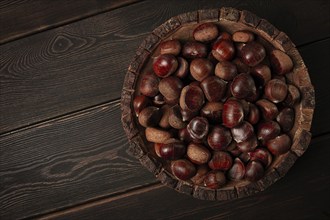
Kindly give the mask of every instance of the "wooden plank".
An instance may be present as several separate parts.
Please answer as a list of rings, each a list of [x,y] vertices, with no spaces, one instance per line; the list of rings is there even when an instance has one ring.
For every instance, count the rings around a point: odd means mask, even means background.
[[[57,209],[96,199],[107,195],[116,193],[151,183],[156,182],[156,178],[141,166],[137,160],[127,155],[126,151],[128,147],[127,140],[121,127],[119,101],[116,101],[80,113],[41,124],[29,130],[1,137],[0,142],[0,175],[1,179],[0,190],[0,219],[16,219],[47,212]]]
[[[113,219],[329,219],[330,189],[328,185],[330,181],[330,173],[327,171],[330,164],[328,157],[330,150],[328,146],[330,139],[330,134],[312,141],[311,149],[307,151],[305,155],[299,159],[286,176],[275,184],[265,191],[254,196],[227,202],[217,202],[197,200],[174,191],[166,187],[161,187],[155,186],[149,187],[149,192],[145,189],[115,198],[105,199],[92,203],[44,216],[42,219],[106,219],[109,215]]]
[[[139,1],[137,0],[115,0],[111,1],[103,0],[95,1],[85,0],[77,2],[68,0],[53,1],[49,0],[45,1],[41,0],[27,1],[29,0],[19,0],[13,1],[7,0],[9,1],[0,1],[0,44],[2,44],[19,38],[55,27],[100,13]]]
[[[148,33],[169,18],[183,12],[206,8],[218,8],[222,6],[230,6],[250,10],[273,23],[277,28],[287,33],[297,45],[306,43],[330,36],[330,25],[328,11],[329,5],[328,1],[301,1],[297,4],[290,1],[262,1],[257,4],[252,1],[237,0],[233,1],[200,1],[196,0],[168,1],[157,0],[138,3],[45,32],[12,42],[1,46],[0,63],[0,118],[1,124],[0,133],[6,132],[55,117],[119,98],[123,79],[130,60],[139,44]],[[312,10],[318,13],[310,13],[311,9]]]

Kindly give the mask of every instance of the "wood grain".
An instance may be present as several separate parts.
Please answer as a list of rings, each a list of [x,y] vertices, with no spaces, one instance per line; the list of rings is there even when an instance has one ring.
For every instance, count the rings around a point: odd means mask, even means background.
[[[300,158],[286,176],[286,177],[275,184],[265,191],[254,196],[232,201],[222,202],[203,201],[194,199],[183,194],[180,194],[166,187],[159,188],[154,186],[149,188],[149,191],[144,190],[143,192],[121,197],[115,200],[111,199],[106,199],[98,201],[94,206],[90,204],[50,215],[44,217],[48,219],[89,219],[92,215],[94,219],[104,219],[111,214],[112,219],[275,219],[328,219],[329,215],[330,189],[326,183],[330,183],[330,173],[327,171],[330,164],[328,157],[330,150],[328,144],[330,140],[330,134],[313,140],[310,149]]]
[[[149,32],[169,18],[183,12],[209,8],[218,8],[224,6],[230,6],[252,11],[261,17],[265,18],[279,29],[287,33],[296,45],[303,44],[330,36],[330,25],[328,11],[329,5],[328,1],[300,1],[299,10],[295,10],[297,4],[286,1],[263,1],[257,3],[253,1],[189,1],[158,1],[142,2],[118,9],[77,22],[41,33],[0,46],[0,85],[1,89],[0,100],[0,133],[6,132],[32,124],[119,98],[123,81],[129,62],[138,46]],[[318,13],[309,13],[311,9]]]
[[[4,1],[0,1],[0,27],[1,31],[0,36],[0,44],[1,44],[38,32],[44,31],[48,29],[81,19],[116,8],[129,4],[139,1],[137,0],[114,0],[110,1],[104,0],[93,1],[85,0],[77,2],[68,0],[50,1],[52,0],[36,0],[32,1],[24,0],[6,0]]]
[[[1,137],[0,142],[1,149],[0,158],[0,175],[1,179],[0,200],[0,219],[15,219],[43,213],[95,199],[108,195],[124,191],[157,181],[147,170],[143,169],[138,161],[126,154],[128,146],[120,121],[119,101],[116,101],[76,114],[43,123],[29,130]]]

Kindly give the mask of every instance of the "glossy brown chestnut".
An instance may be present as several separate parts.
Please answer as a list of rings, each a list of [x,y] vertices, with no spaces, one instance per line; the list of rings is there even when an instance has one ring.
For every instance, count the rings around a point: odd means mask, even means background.
[[[235,47],[232,41],[231,40],[227,40],[219,39],[221,40],[217,40],[213,45],[212,49],[212,53],[215,58],[220,61],[227,60],[225,61],[229,61],[233,59],[235,54]]]
[[[182,55],[183,57],[188,59],[201,58],[207,57],[208,53],[208,51],[206,45],[202,43],[194,41],[190,41],[190,42],[185,43],[182,49]]]
[[[238,158],[240,158],[240,160],[246,164],[250,161],[250,157],[249,152],[244,152],[240,154]]]
[[[226,128],[220,125],[217,125],[212,128],[207,138],[208,145],[214,150],[225,150],[232,141],[232,137],[229,129]]]
[[[185,144],[184,144],[178,140],[177,140],[167,144],[161,144],[159,151],[161,158],[168,160],[175,160],[179,159],[184,156],[184,155],[186,152],[186,148]]]
[[[182,57],[178,57],[177,59],[178,61],[178,65],[179,65],[175,73],[173,74],[176,76],[181,79],[186,78],[188,74],[189,66],[188,62],[183,58]]]
[[[221,40],[227,40],[232,41],[232,35],[227,32],[221,32],[213,44],[214,44]]]
[[[261,99],[257,101],[256,104],[259,108],[261,111],[263,118],[267,120],[273,120],[278,114],[278,110],[277,106],[273,103],[265,99]]]
[[[278,123],[277,122],[268,120],[269,121],[264,121],[259,123],[257,130],[257,137],[259,141],[263,144],[264,144],[269,140],[274,138],[280,134],[280,127]]]
[[[159,82],[159,90],[161,94],[166,98],[164,99],[170,100],[179,99],[183,85],[182,81],[177,77],[173,76],[170,76],[163,79]]]
[[[249,42],[242,48],[241,53],[242,61],[249,66],[255,66],[261,62],[262,61],[263,61],[266,56],[266,51],[263,45],[254,41],[250,42]]]
[[[159,122],[159,126],[162,128],[167,129],[171,127],[169,123],[169,121],[170,109],[171,109],[169,105],[165,105],[161,107],[162,116]]]
[[[250,138],[242,142],[238,143],[237,144],[237,148],[242,152],[248,152],[252,151],[256,148],[258,144],[257,139],[254,133]]]
[[[203,105],[205,101],[204,96],[204,94],[202,90],[199,86],[193,85],[188,85],[182,89],[180,97],[180,107],[184,110],[188,110],[192,112],[198,112],[201,108]]]
[[[191,143],[193,141],[186,127],[185,128],[178,130],[178,136],[179,140],[184,142],[187,143]]]
[[[193,111],[181,109],[182,120],[185,122],[187,122],[191,120],[191,119],[195,117],[200,113],[198,112],[191,112]]]
[[[219,33],[217,26],[213,23],[207,22],[209,23],[204,23],[195,28],[193,32],[193,36],[196,41],[205,42],[209,42],[217,38]]]
[[[242,122],[244,117],[244,113],[243,108],[240,102],[232,99],[229,99],[224,103],[222,115],[222,120],[224,125],[229,128],[232,128],[236,126]]]
[[[254,134],[254,129],[252,125],[248,122],[244,121],[242,123],[232,128],[231,129],[231,133],[234,140],[238,143],[240,143],[247,140],[253,136]]]
[[[166,143],[171,137],[172,139],[172,134],[168,131],[161,129],[151,127],[147,127],[145,130],[145,134],[146,138],[149,142],[158,143]]]
[[[269,151],[274,155],[280,155],[285,153],[289,151],[291,147],[291,141],[290,137],[286,134],[282,134],[282,135],[275,137],[275,138],[268,141],[267,141],[266,145]]]
[[[293,67],[293,63],[290,57],[285,53],[280,50],[276,49],[270,53],[270,59],[271,65],[275,73],[282,75],[287,73],[291,71]]]
[[[173,39],[171,40],[169,40],[161,42],[159,48],[160,46],[160,53],[163,54],[172,54],[176,56],[181,52],[181,45],[179,40]]]
[[[234,78],[237,74],[237,68],[233,63],[226,61],[222,61],[218,63],[215,68],[215,75],[222,79],[226,81],[230,81],[234,79]]]
[[[210,123],[219,124],[221,121],[222,123],[222,116],[223,104],[220,102],[207,102],[201,110],[200,112],[201,116],[207,118]]]
[[[196,175],[191,178],[191,181],[196,185],[202,185],[204,181],[204,179],[206,175],[209,171],[209,169],[207,165],[202,165],[198,166],[197,170]]]
[[[158,84],[159,86],[159,79],[155,74],[151,73],[147,73],[142,76],[140,86],[140,92],[144,95],[148,96],[149,97],[153,97],[157,95],[159,91]]]
[[[187,180],[193,177],[196,173],[196,169],[194,165],[189,161],[185,159],[182,159],[174,161],[171,164],[171,170],[173,175],[177,178],[183,180]]]
[[[199,165],[204,164],[208,162],[211,156],[211,154],[209,150],[204,146],[200,144],[192,143],[188,145],[187,150],[187,156],[189,160],[195,164]]]
[[[183,121],[181,113],[181,110],[179,106],[177,105],[171,107],[168,120],[170,125],[174,128],[177,129],[181,129],[185,127],[186,127],[186,123],[184,122]]]
[[[251,70],[251,74],[255,81],[258,86],[264,86],[267,82],[271,80],[271,71],[269,67],[267,65],[263,64],[258,64],[260,65],[254,66]]]
[[[246,118],[246,120],[252,124],[253,125],[257,124],[259,122],[260,116],[260,112],[256,105],[255,105],[251,103],[249,105],[249,112]]]
[[[229,169],[227,174],[229,179],[234,180],[240,180],[244,178],[245,174],[245,166],[243,162],[238,158],[235,158],[235,159],[231,168]]]
[[[197,59],[193,59],[190,64],[190,71],[191,75],[195,80],[200,81],[204,80],[207,77],[213,72],[214,67],[212,62],[205,58],[195,58]]]
[[[263,148],[258,148],[251,152],[248,152],[251,161],[258,161],[263,164],[263,165],[265,168],[269,167],[272,162],[272,156],[270,152],[267,149]]]
[[[294,124],[295,120],[295,113],[293,109],[288,107],[283,109],[282,109],[276,118],[277,122],[278,122],[283,132],[289,132],[292,128]]]
[[[220,187],[225,185],[226,183],[226,178],[223,172],[219,171],[209,171],[206,175],[204,179],[204,186],[209,187],[207,188],[215,189],[220,188]]]
[[[160,120],[162,115],[161,114],[161,110],[160,112],[159,108],[153,106],[149,106],[145,108],[140,112],[138,119],[139,123],[139,124],[145,127],[150,127],[158,125],[158,124]]]
[[[232,38],[234,42],[240,42],[245,43],[250,42],[254,40],[254,34],[252,32],[246,31],[238,31],[233,34]]]
[[[154,143],[154,148],[155,154],[159,157],[161,157],[160,152],[161,147],[165,144],[159,143]]]
[[[220,170],[225,171],[229,170],[232,166],[233,161],[232,158],[229,153],[222,151],[214,151],[213,155],[211,159],[208,164],[211,169],[214,170]]]
[[[254,81],[251,75],[247,73],[241,73],[236,76],[231,84],[231,92],[233,96],[239,99],[244,99],[248,97],[250,97],[256,94],[256,86]]]
[[[156,58],[153,64],[153,69],[156,75],[162,78],[168,77],[170,75],[175,72],[178,66],[178,62],[175,56],[171,54],[162,54]]]
[[[159,94],[154,97],[153,98],[152,103],[155,105],[153,106],[159,107],[163,106],[166,102],[165,103],[164,97],[163,95],[159,93]]]
[[[226,82],[216,76],[210,76],[206,78],[200,83],[200,86],[202,89],[207,100],[211,102],[216,102],[220,101],[223,97],[226,91]]]
[[[209,130],[209,124],[206,118],[202,117],[194,117],[189,123],[187,127],[187,129],[190,135],[195,139],[200,140],[204,139],[207,135]]]
[[[231,62],[236,66],[237,70],[237,72],[240,73],[245,73],[250,71],[250,67],[243,62],[241,58],[237,57]]]
[[[140,112],[145,108],[151,104],[151,102],[149,98],[143,95],[138,95],[134,98],[133,102],[133,106],[136,116],[138,117]]]
[[[246,167],[246,169],[245,178],[250,181],[256,181],[262,178],[264,174],[264,169],[261,163],[257,161],[250,161]]]
[[[294,105],[295,104],[299,102],[300,98],[300,94],[299,90],[296,86],[289,84],[288,87],[288,93],[286,98],[283,103],[286,105],[293,107]]]
[[[286,98],[287,94],[287,84],[282,81],[278,79],[272,79],[266,83],[264,91],[265,95],[266,98],[271,101],[275,103],[277,103],[281,102]]]

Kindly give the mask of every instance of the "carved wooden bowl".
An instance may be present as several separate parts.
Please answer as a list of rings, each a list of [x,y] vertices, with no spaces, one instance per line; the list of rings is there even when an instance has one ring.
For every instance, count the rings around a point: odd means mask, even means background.
[[[123,126],[129,140],[130,144],[128,152],[135,157],[164,184],[182,193],[189,194],[196,198],[210,200],[229,200],[248,196],[264,190],[285,175],[295,162],[307,149],[311,139],[311,135],[310,130],[315,103],[314,92],[307,69],[298,51],[287,35],[277,29],[267,21],[258,17],[252,13],[244,10],[242,11],[232,8],[222,8],[218,9],[202,10],[186,13],[173,17],[155,29],[142,43],[138,49],[128,69],[123,86],[121,104]],[[155,154],[153,145],[146,140],[144,133],[144,128],[139,125],[133,109],[132,104],[135,95],[139,93],[139,79],[142,74],[150,69],[152,65],[152,57],[156,57],[159,53],[158,45],[163,41],[169,39],[178,39],[184,41],[192,39],[192,32],[197,25],[206,22],[215,22],[222,30],[232,33],[238,30],[247,30],[256,34],[265,47],[273,47],[283,51],[290,56],[294,64],[293,71],[285,75],[287,83],[295,85],[300,90],[301,100],[294,107],[296,117],[294,125],[290,133],[292,144],[290,151],[275,158],[270,167],[268,167],[263,178],[255,182],[244,180],[236,182],[228,182],[224,187],[217,189],[212,189],[201,186],[193,185],[192,182],[179,180],[175,178],[168,166],[161,161]]]

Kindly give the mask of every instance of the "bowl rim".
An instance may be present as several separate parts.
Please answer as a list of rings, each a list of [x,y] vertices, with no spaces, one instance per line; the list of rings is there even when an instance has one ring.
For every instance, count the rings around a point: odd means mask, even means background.
[[[280,31],[267,21],[246,10],[240,10],[230,7],[224,7],[213,9],[206,9],[189,12],[178,15],[171,18],[153,30],[144,40],[138,48],[129,66],[124,80],[121,98],[122,124],[129,141],[128,153],[136,158],[165,185],[170,187],[182,193],[189,194],[196,198],[204,200],[219,200],[217,201],[230,200],[249,196],[264,190],[281,178],[286,174],[298,158],[307,150],[312,136],[310,132],[315,105],[315,92],[306,67],[301,56],[295,46],[289,38],[284,32]],[[290,151],[285,154],[281,155],[281,159],[269,169],[262,179],[255,182],[243,181],[237,183],[243,183],[218,189],[211,189],[201,186],[189,184],[188,182],[176,179],[172,174],[162,167],[161,163],[146,150],[144,141],[139,134],[139,130],[137,126],[132,106],[136,85],[143,66],[160,42],[184,25],[191,24],[205,23],[206,22],[218,22],[221,26],[221,22],[233,22],[248,28],[253,28],[261,36],[277,48],[288,54],[292,59],[294,63],[294,68],[292,72],[286,74],[286,78],[289,83],[293,84],[299,88],[301,96],[301,100],[296,110],[300,114],[296,115],[295,129],[292,140],[292,145]]]

